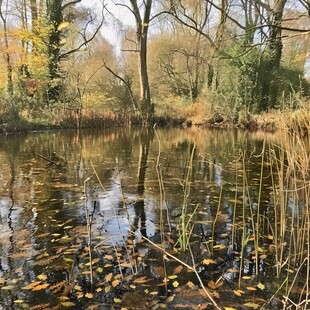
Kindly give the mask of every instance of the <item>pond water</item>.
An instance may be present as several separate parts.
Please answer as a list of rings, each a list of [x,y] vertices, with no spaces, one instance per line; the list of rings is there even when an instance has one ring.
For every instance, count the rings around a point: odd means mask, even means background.
[[[2,136],[0,142],[0,309],[204,309],[281,309],[298,303],[307,309],[308,283],[308,242],[304,242],[309,236],[309,180],[297,172],[292,183],[290,179],[290,161],[280,136],[232,130],[192,128],[139,129],[131,128],[118,128],[109,130],[32,132],[26,135]],[[305,148],[298,158],[309,159],[309,147],[302,143]]]

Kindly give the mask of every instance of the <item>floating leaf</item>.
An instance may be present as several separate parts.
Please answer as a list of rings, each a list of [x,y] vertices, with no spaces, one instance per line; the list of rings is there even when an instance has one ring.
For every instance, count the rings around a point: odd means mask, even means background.
[[[111,273],[107,274],[105,277],[105,281],[110,282],[112,280],[113,274]]]
[[[112,286],[115,287],[119,285],[120,283],[121,282],[117,279],[116,278],[113,282],[112,280]]]
[[[191,289],[192,289],[196,288],[195,284],[193,282],[189,281],[187,284],[187,286]]]
[[[91,293],[86,293],[85,296],[86,298],[91,299],[93,298],[93,294]]]
[[[154,292],[150,292],[150,295],[154,296],[159,294],[158,293],[157,291],[152,291]]]
[[[111,286],[109,284],[106,288],[105,286],[105,292],[107,293],[111,290]]]
[[[204,259],[203,262],[204,265],[215,264],[215,261],[212,259]]]
[[[104,257],[109,260],[114,260],[114,257],[111,255],[105,255]]]
[[[25,303],[25,301],[21,299],[16,299],[18,300],[14,300],[14,303],[18,304],[22,304],[24,301]]]
[[[183,267],[184,266],[180,265],[176,267],[173,271],[174,274],[178,274],[181,273],[182,269],[183,271]]]
[[[1,287],[1,290],[11,290],[15,288],[15,286],[9,285],[7,286],[5,286]]]
[[[242,278],[243,280],[247,280],[251,279],[251,276],[243,276]]]
[[[129,263],[121,263],[120,266],[125,268],[129,268],[133,266]]]
[[[146,279],[146,276],[142,276],[144,277],[140,277],[134,280],[133,282],[136,283],[144,283],[150,281]]]
[[[179,286],[179,282],[178,281],[174,281],[172,284],[175,288]]]
[[[96,289],[96,292],[101,292],[102,291],[102,287],[101,289],[100,287]]]
[[[68,301],[61,303],[62,306],[67,307],[74,307],[75,305],[75,303]]]
[[[244,306],[255,309],[257,309],[261,306],[258,304],[249,302],[249,303],[244,304]]]
[[[265,289],[265,285],[261,283],[260,282],[257,286],[260,290],[264,290]]]
[[[258,290],[254,287],[246,287],[247,290],[251,291],[255,291]]]
[[[237,296],[242,296],[240,295],[245,294],[244,291],[240,290],[233,290],[233,293]]]
[[[44,284],[36,286],[31,290],[33,291],[39,291],[44,289],[48,287],[50,285],[47,283]]]
[[[177,275],[171,275],[167,277],[170,279],[174,279],[178,277]]]
[[[236,308],[226,307],[224,307],[224,310],[238,310]]]
[[[214,281],[212,280],[210,281],[209,281],[207,285],[208,285],[208,287],[215,290],[217,287]]]
[[[37,276],[38,279],[43,281],[47,279],[47,275],[43,274],[41,274]]]
[[[167,296],[166,303],[169,303],[173,301],[175,296],[176,295],[172,295],[168,297]]]
[[[32,290],[35,286],[39,285],[42,281],[36,281],[34,282],[33,282],[28,285],[24,287],[21,288],[27,290]]]

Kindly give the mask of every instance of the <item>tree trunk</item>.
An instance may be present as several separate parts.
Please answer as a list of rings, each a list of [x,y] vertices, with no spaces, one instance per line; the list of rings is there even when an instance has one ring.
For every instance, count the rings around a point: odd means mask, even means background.
[[[142,19],[138,5],[136,0],[130,0],[132,8],[132,12],[134,13],[136,24],[136,32],[137,40],[139,48],[139,65],[140,87],[140,107],[142,115],[143,122],[149,123],[154,113],[154,107],[151,101],[150,89],[149,85],[147,65],[147,38],[149,26],[151,9],[152,5],[152,0],[144,1],[144,15]]]
[[[262,83],[262,92],[261,101],[259,109],[261,110],[265,110],[268,108],[272,108],[276,106],[278,95],[278,87],[277,82],[275,78],[280,68],[280,63],[282,55],[282,50],[283,46],[282,41],[282,30],[281,28],[284,8],[287,0],[275,0],[275,2],[272,13],[272,24],[270,27],[270,36],[267,48],[268,55],[267,56],[268,58],[266,62],[265,76]]]
[[[58,101],[62,90],[61,82],[60,61],[60,51],[61,33],[58,29],[59,25],[63,22],[62,0],[46,0],[46,5],[47,11],[48,21],[51,27],[48,40],[49,40],[48,49],[49,65],[48,63],[49,74],[49,78],[48,101]]]
[[[2,8],[3,0],[0,0],[0,17],[3,23],[4,36],[5,52],[5,59],[7,67],[7,91],[9,96],[12,97],[13,95],[13,79],[12,74],[13,72],[11,60],[11,56],[9,52],[9,43],[7,29],[7,22],[6,17],[8,1],[6,4],[6,9],[4,14]]]

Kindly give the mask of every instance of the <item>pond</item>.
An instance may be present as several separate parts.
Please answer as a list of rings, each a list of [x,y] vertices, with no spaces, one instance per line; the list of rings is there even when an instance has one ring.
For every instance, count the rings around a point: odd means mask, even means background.
[[[33,132],[26,135],[2,136],[0,142],[0,309],[244,309],[283,309],[297,306],[301,309],[307,309],[309,292],[309,242],[310,228],[309,199],[309,140],[296,137],[232,130],[196,128],[160,128],[156,129],[116,128],[100,130]]]

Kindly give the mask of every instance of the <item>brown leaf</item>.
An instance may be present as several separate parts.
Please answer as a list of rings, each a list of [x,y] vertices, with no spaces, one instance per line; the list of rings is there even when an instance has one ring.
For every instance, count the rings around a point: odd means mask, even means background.
[[[183,271],[183,267],[184,266],[180,265],[176,267],[173,271],[174,274],[178,274],[181,273],[182,269]]]
[[[145,279],[148,277],[144,276],[142,277],[140,277],[134,280],[133,282],[136,283],[145,283],[151,280]]]
[[[212,280],[210,281],[209,281],[207,285],[208,285],[208,287],[215,290],[217,287],[214,281]]]
[[[117,279],[113,281],[112,282],[112,286],[115,287],[119,285],[120,283],[121,282]]]

